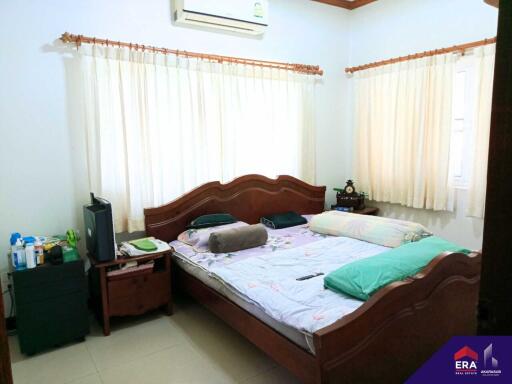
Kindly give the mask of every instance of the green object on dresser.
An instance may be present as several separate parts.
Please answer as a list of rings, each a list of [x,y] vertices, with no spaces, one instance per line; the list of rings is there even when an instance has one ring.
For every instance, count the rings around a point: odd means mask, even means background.
[[[89,323],[87,305],[88,293],[83,261],[79,260],[57,265],[46,264],[35,268],[12,272],[13,283],[15,296],[17,331],[21,353],[29,355],[74,341],[81,340],[89,333]]]
[[[469,250],[435,236],[431,236],[416,242],[408,243],[383,253],[350,263],[326,275],[324,279],[324,286],[333,291],[346,294],[362,300],[367,300],[377,291],[390,283],[402,280],[419,272],[425,267],[438,255],[445,251],[469,254]]]
[[[63,262],[65,263],[79,260],[80,258],[78,251],[73,247],[68,246],[64,246],[62,247],[63,253]]]
[[[150,238],[141,238],[143,239],[132,240],[134,241],[129,241],[129,244],[133,245],[136,249],[147,252],[152,252],[157,250],[158,248],[153,241],[152,242]]]

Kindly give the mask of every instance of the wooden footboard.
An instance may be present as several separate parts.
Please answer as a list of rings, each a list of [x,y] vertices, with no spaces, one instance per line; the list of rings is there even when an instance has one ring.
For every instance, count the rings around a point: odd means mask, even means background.
[[[315,333],[314,340],[317,358],[321,368],[322,383],[338,383],[403,382],[436,351],[454,335],[471,335],[476,333],[476,315],[480,275],[481,253],[474,253],[467,255],[456,253],[444,253],[435,258],[421,273],[404,281],[391,284],[377,293],[359,309],[330,326]]]

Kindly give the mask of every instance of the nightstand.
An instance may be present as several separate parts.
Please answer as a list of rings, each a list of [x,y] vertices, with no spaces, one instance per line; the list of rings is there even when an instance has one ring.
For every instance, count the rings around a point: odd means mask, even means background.
[[[17,332],[21,352],[29,355],[76,340],[82,340],[89,332],[89,323],[87,303],[87,281],[85,275],[83,260],[78,260],[57,265],[45,264],[36,268],[17,271],[12,272],[16,313]]]
[[[162,307],[168,315],[172,315],[171,274],[171,250],[132,257],[127,256],[106,262],[99,262],[90,254],[91,267],[89,275],[92,302],[98,317],[103,322],[103,332],[106,337],[110,334],[110,317],[117,316],[139,315],[148,311]],[[137,268],[124,270],[120,274],[119,267],[134,261],[141,264],[153,261],[153,267],[143,269]]]

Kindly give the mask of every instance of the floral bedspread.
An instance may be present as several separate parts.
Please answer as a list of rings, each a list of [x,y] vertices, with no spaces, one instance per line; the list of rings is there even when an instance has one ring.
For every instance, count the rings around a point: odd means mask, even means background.
[[[363,302],[343,294],[337,293],[324,288],[322,277],[348,263],[387,251],[390,248],[346,237],[330,237],[325,239],[290,249],[282,249],[272,253],[261,254],[235,263],[224,265],[217,263],[208,270],[214,276],[222,280],[245,298],[261,308],[270,316],[280,322],[306,333],[312,333],[319,329],[329,325],[358,308]]]
[[[176,240],[169,243],[181,257],[183,257],[208,270],[220,265],[226,265],[241,261],[252,257],[264,254],[271,254],[277,251],[298,247],[321,240],[330,236],[313,232],[308,228],[308,224],[281,229],[275,229],[267,228],[269,236],[266,244],[262,246],[245,250],[229,253],[222,253],[216,254],[209,252],[196,252],[193,247]],[[305,215],[304,217],[309,221],[313,215]]]

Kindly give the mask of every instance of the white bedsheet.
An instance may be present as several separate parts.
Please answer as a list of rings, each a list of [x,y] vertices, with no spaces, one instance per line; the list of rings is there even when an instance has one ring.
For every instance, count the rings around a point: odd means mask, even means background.
[[[361,301],[323,288],[323,275],[302,281],[296,281],[297,278],[319,272],[326,274],[350,262],[378,254],[388,250],[390,248],[345,237],[330,237],[307,245],[253,257],[225,265],[218,263],[209,268],[209,272],[219,278],[263,310],[274,319],[306,333],[312,333],[335,322],[342,317],[352,312],[362,305]]]

